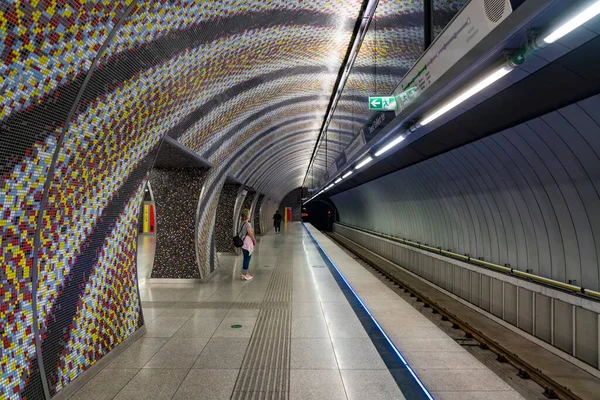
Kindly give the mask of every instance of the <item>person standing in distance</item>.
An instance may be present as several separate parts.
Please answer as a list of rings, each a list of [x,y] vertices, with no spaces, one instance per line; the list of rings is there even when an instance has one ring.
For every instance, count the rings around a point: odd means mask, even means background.
[[[280,228],[282,219],[282,215],[279,212],[279,210],[277,210],[273,217],[275,232],[277,234],[281,234],[280,232]]]
[[[241,214],[243,224],[240,230],[240,237],[242,237],[243,243],[242,249],[243,257],[243,265],[241,279],[247,281],[254,279],[248,272],[251,256],[253,252],[256,242],[252,227],[249,221],[249,209],[244,209]]]

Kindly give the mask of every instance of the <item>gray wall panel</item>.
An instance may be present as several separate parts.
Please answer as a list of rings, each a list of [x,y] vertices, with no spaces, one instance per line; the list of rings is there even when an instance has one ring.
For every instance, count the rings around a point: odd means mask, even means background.
[[[551,344],[552,329],[551,318],[551,299],[547,296],[539,294],[535,294],[535,336]]]
[[[516,326],[517,324],[517,287],[508,283],[504,283],[504,319],[508,322]]]
[[[598,368],[599,355],[598,348],[598,314],[592,312],[578,307],[576,309],[576,323],[577,327],[576,332],[576,353],[577,357]]]
[[[573,306],[556,299],[554,301],[554,345],[568,353],[572,354],[573,346],[573,331],[572,327],[573,323]]]
[[[518,305],[519,309],[518,314],[518,326],[522,329],[531,334],[533,334],[533,293],[526,289],[518,288],[519,294],[519,300]]]
[[[596,96],[477,141],[335,195],[331,198],[338,208],[341,222],[465,254],[501,265],[508,264],[513,268],[565,282],[571,281],[593,290],[600,290],[600,197],[600,98]]]

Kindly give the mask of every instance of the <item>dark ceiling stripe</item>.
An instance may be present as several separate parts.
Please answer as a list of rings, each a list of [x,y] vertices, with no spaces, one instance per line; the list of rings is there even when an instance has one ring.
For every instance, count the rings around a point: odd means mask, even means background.
[[[325,66],[312,66],[310,67],[295,67],[284,69],[261,75],[240,83],[216,95],[190,113],[185,117],[167,133],[170,138],[177,139],[202,118],[222,104],[243,92],[250,90],[267,82],[283,78],[289,78],[296,75],[307,74],[317,74],[329,71]],[[279,103],[280,106],[285,106],[305,101],[313,101],[319,98],[319,96],[302,96]],[[277,108],[278,103],[269,107]]]
[[[275,174],[273,174],[273,169],[276,169],[275,175],[281,174],[285,174],[289,170],[289,166],[287,164],[284,170],[279,163],[283,161],[297,161],[305,157],[304,153],[295,155],[294,152],[287,152],[287,153],[278,158],[261,171],[260,175],[251,181],[253,186],[259,188],[262,182]]]
[[[247,176],[247,180],[250,180],[256,173],[262,169],[265,163],[272,161],[272,158],[270,157],[261,161],[257,166],[251,167],[257,162],[258,162],[257,158],[262,157],[265,153],[276,145],[282,144],[288,140],[293,138],[293,136],[288,136],[290,137],[280,139],[276,142],[269,144],[271,145],[266,146],[251,160],[244,165],[248,166],[245,168],[252,168],[252,172]],[[289,147],[287,147],[283,150],[287,156],[290,154],[287,150],[302,144],[313,142],[314,138],[311,139],[303,140],[291,143]],[[277,156],[281,153],[278,153],[274,156]],[[277,159],[280,160],[280,158]]]
[[[216,152],[225,142],[233,136],[238,135],[240,130],[258,119],[271,112],[289,105],[303,101],[309,101],[315,98],[312,96],[306,96],[292,99],[270,106],[267,106],[259,112],[254,114],[231,129],[226,134],[220,135],[219,139],[212,144],[209,149],[203,153],[203,157],[209,159],[210,155]],[[354,122],[353,118],[348,116],[339,116],[337,120],[344,120]],[[302,120],[309,120],[314,119],[314,116],[302,117]],[[292,123],[290,121],[296,121],[299,119],[294,119],[278,126]]]
[[[269,150],[276,145],[284,144],[282,143],[297,136],[306,133],[313,131],[311,130],[304,130],[300,131],[297,131],[277,139],[277,141],[271,143],[266,146],[262,147],[259,151],[254,154],[251,159],[245,162],[241,167],[245,168],[252,165]],[[248,174],[248,177],[252,176],[258,168],[254,168],[250,174]],[[314,137],[313,139],[309,139],[300,141],[301,142],[310,141],[314,141]],[[296,145],[294,144],[299,142],[295,142],[291,144],[291,146]],[[261,163],[261,165],[264,164],[264,159]],[[260,143],[254,144],[260,146]],[[335,143],[339,145],[339,142]]]

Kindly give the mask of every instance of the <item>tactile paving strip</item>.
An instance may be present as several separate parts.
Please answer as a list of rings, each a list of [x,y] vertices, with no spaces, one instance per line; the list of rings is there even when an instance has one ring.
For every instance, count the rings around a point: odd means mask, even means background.
[[[291,331],[292,271],[291,264],[287,263],[280,257],[276,265],[263,302],[259,316],[234,389],[232,399],[256,399],[285,400],[289,398],[289,388],[291,340]]]

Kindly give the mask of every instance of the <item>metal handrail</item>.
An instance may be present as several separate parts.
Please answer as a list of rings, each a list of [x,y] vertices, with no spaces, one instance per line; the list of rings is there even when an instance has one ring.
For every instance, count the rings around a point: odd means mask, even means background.
[[[450,258],[457,259],[472,264],[485,267],[503,273],[508,274],[558,288],[581,295],[586,295],[598,300],[600,300],[600,292],[592,290],[533,274],[521,271],[514,268],[499,265],[466,255],[459,254],[448,250],[444,250],[438,247],[434,247],[383,233],[345,223],[336,222],[336,224],[371,234],[406,245],[446,256]]]

